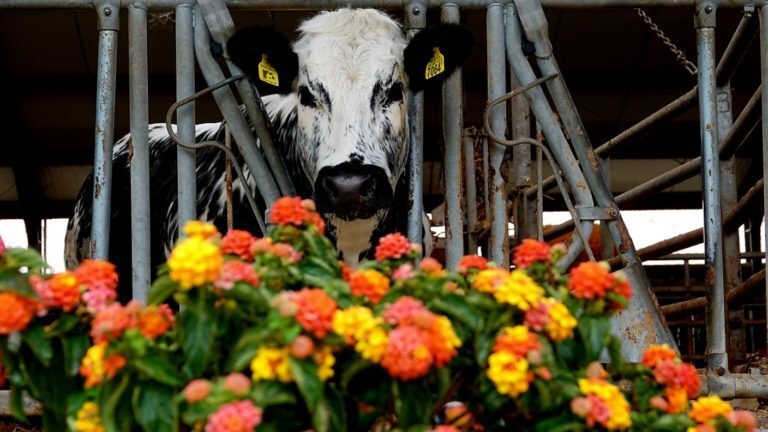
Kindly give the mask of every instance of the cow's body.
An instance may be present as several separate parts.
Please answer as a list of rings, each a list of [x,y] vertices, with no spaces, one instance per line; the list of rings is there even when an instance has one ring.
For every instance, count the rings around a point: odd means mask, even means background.
[[[259,45],[269,38],[260,30],[238,32],[228,43],[229,57],[245,70],[260,90],[269,91],[270,87],[258,81],[255,64],[268,57],[281,76],[281,87],[262,99],[275,131],[275,141],[283,155],[299,195],[314,198],[327,223],[329,235],[345,260],[353,265],[370,253],[378,237],[388,232],[405,229],[407,202],[404,173],[408,150],[407,91],[410,73],[410,90],[419,91],[414,82],[424,85],[424,67],[438,45],[446,55],[446,75],[466,58],[463,53],[450,51],[461,47],[466,34],[451,27],[437,35],[426,32],[407,47],[401,27],[388,16],[375,10],[343,9],[319,14],[300,25],[300,38],[292,46],[285,49]],[[177,233],[177,203],[176,150],[163,125],[150,125],[152,257],[153,267],[163,262]],[[130,137],[126,136],[116,143],[113,156],[113,185],[110,257],[125,274],[130,268]],[[226,226],[224,155],[216,149],[207,148],[197,152],[198,218],[214,222],[222,231]],[[92,183],[89,178],[80,193],[67,236],[67,264],[72,265],[89,255]],[[236,228],[258,232],[257,225],[245,198],[240,180],[235,178],[233,200]],[[197,125],[197,141],[212,140],[223,141],[223,124]],[[249,189],[256,190],[245,163],[238,161],[249,178]]]

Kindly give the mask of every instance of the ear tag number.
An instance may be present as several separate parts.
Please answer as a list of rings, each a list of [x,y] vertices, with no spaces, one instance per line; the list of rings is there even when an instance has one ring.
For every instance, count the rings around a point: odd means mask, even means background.
[[[433,47],[433,55],[427,64],[425,70],[425,79],[430,79],[444,72],[445,68],[445,61],[444,57],[440,51],[439,47]]]
[[[258,69],[259,79],[264,82],[273,86],[279,87],[279,78],[277,70],[272,67],[268,61],[266,55],[262,55],[262,59],[258,65]]]

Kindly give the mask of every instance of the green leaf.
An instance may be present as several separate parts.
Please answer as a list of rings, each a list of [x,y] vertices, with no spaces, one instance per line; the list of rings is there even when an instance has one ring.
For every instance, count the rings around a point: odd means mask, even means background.
[[[346,365],[342,369],[342,373],[339,382],[342,389],[346,392],[351,381],[360,373],[376,365],[375,364],[365,359],[360,358]]]
[[[131,362],[132,366],[144,374],[149,378],[172,387],[176,387],[181,386],[184,382],[183,378],[179,375],[175,368],[166,357],[155,351],[150,350],[142,357],[136,358]]]
[[[143,382],[134,389],[132,401],[135,417],[145,432],[174,432],[178,430],[178,412],[177,407],[173,400],[174,392],[172,388],[162,385],[150,382]]]
[[[261,310],[265,310],[269,308],[269,301],[270,297],[266,290],[262,288],[258,288],[244,282],[236,282],[233,286],[231,290],[226,291],[226,296],[237,300],[241,302],[247,302],[251,304],[256,308]]]
[[[196,302],[183,310],[179,315],[179,324],[185,361],[181,370],[190,378],[200,376],[210,361],[214,345],[217,323],[210,312],[206,303],[204,293],[198,292]]]
[[[295,394],[284,384],[273,381],[258,381],[253,384],[251,392],[251,397],[255,403],[263,409],[271,406],[282,405],[293,405],[297,403]]]
[[[431,310],[443,313],[456,320],[463,323],[472,330],[476,330],[481,325],[481,320],[473,308],[469,305],[464,297],[454,294],[450,294],[445,296],[433,299],[428,305]]]
[[[298,360],[293,358],[289,358],[289,362],[291,370],[300,393],[301,393],[312,416],[312,424],[316,432],[331,432],[331,410],[326,400],[324,400],[324,385],[317,375],[317,367],[313,362],[306,360]]]
[[[53,350],[50,342],[47,338],[43,326],[39,324],[32,324],[22,333],[22,340],[32,351],[40,362],[48,367],[53,356]]]
[[[344,398],[342,396],[338,391],[330,387],[326,387],[325,396],[325,400],[326,404],[320,404],[322,405],[326,405],[328,409],[328,414],[329,430],[335,432],[343,432],[347,431],[347,424],[348,424]]]
[[[61,338],[64,360],[64,365],[67,375],[73,377],[78,375],[82,359],[90,345],[90,340],[87,334],[75,334],[70,336]]]
[[[432,413],[431,407],[434,405],[433,396],[421,380],[416,380],[407,382],[403,382],[395,380],[392,385],[395,402],[395,411],[401,428],[408,428],[417,425],[428,424]]]
[[[6,251],[7,267],[16,267],[14,268],[26,267],[30,269],[30,271],[37,270],[48,267],[47,263],[43,259],[39,252],[33,249],[17,248],[8,248]]]
[[[62,336],[74,330],[77,325],[81,323],[82,319],[79,315],[75,314],[63,314],[52,324],[51,324],[47,330],[51,336]],[[88,331],[82,328],[82,332],[86,332]]]
[[[38,294],[31,288],[27,278],[20,275],[16,269],[6,269],[0,273],[0,292],[12,292],[25,297],[32,298],[37,298]]]
[[[99,396],[98,404],[100,416],[106,432],[116,432],[126,430],[121,427],[122,421],[119,417],[119,405],[130,384],[130,376],[125,373],[120,373],[117,380],[109,381],[103,384]]]
[[[25,423],[29,423],[24,409],[23,394],[21,387],[16,385],[11,386],[9,406],[12,415],[17,419]]]
[[[586,359],[582,359],[587,363],[598,360],[603,350],[610,335],[610,322],[608,318],[600,316],[597,317],[586,315],[581,317],[578,326],[586,351]]]
[[[227,369],[231,371],[239,371],[246,368],[255,355],[260,345],[272,334],[269,328],[259,327],[253,327],[244,331],[240,338],[234,346],[230,353],[227,363]]]
[[[177,283],[173,281],[168,276],[164,276],[157,279],[150,288],[147,301],[149,305],[158,305],[166,301],[179,287]]]

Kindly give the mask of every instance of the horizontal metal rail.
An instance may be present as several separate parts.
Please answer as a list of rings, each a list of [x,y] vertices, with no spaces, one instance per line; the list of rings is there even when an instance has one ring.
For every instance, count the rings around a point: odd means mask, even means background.
[[[366,7],[384,9],[402,9],[404,1],[400,0],[226,0],[227,6],[232,10],[247,9],[316,10],[337,7]],[[541,0],[541,4],[546,7],[577,9],[588,8],[615,7],[641,7],[654,6],[677,7],[693,7],[695,0]],[[95,0],[3,0],[0,4],[0,9],[90,9],[94,7]],[[465,9],[482,9],[494,4],[509,4],[512,0],[426,0],[422,2],[429,8],[438,8],[450,3]],[[141,3],[151,10],[158,9],[172,9],[180,4],[193,3],[189,0],[144,0],[137,2],[130,0],[119,0],[121,8],[136,3]],[[741,7],[749,5],[760,5],[762,1],[750,0],[709,0],[721,7]]]
[[[761,286],[765,282],[766,276],[765,268],[759,272],[751,276],[740,285],[728,291],[725,297],[728,303],[738,300],[748,294],[754,294],[752,289],[759,285]],[[704,308],[707,303],[707,298],[703,296],[676,303],[665,305],[661,307],[662,311],[666,316],[678,314]]]

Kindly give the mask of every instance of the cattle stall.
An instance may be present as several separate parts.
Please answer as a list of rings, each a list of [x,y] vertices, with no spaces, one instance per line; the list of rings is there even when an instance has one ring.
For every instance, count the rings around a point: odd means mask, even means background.
[[[759,28],[761,81],[768,79],[768,8],[749,0],[518,0],[514,2],[485,0],[338,0],[6,0],[0,3],[0,10],[23,9],[89,10],[96,14],[98,41],[94,145],[94,177],[90,256],[109,259],[112,150],[115,139],[116,74],[121,15],[128,14],[128,66],[131,148],[130,178],[131,196],[132,287],[134,298],[145,298],[151,280],[149,220],[149,177],[148,14],[157,11],[175,12],[175,103],[167,113],[168,126],[176,116],[179,222],[195,219],[195,100],[211,93],[255,180],[262,202],[248,198],[258,219],[275,198],[294,192],[262,115],[260,103],[236,66],[228,63],[229,81],[210,48],[223,45],[235,28],[229,11],[313,10],[347,6],[379,8],[401,13],[408,38],[427,26],[428,12],[439,10],[440,22],[460,23],[463,11],[484,11],[486,35],[477,45],[486,51],[487,90],[480,128],[465,128],[462,73],[453,74],[442,87],[442,119],[446,265],[452,269],[462,255],[482,244],[489,259],[508,266],[510,239],[508,223],[512,218],[517,242],[524,237],[552,238],[573,230],[573,239],[563,264],[573,263],[583,251],[591,260],[596,258],[589,241],[597,220],[612,265],[625,271],[636,291],[629,309],[615,321],[614,330],[623,336],[627,357],[636,359],[647,344],[657,342],[676,343],[665,316],[678,316],[705,307],[704,319],[696,321],[706,327],[706,350],[702,359],[707,369],[706,389],[727,398],[768,397],[768,382],[763,375],[730,372],[728,344],[741,333],[729,331],[727,304],[762,288],[768,291],[758,238],[750,254],[740,255],[737,227],[748,223],[753,237],[768,209],[768,193],[763,186],[768,176],[768,89],[759,86],[734,120],[729,82]],[[567,9],[598,8],[675,7],[690,11],[696,38],[697,61],[683,64],[696,74],[696,87],[594,148],[556,59],[558,50],[550,40],[548,22],[542,7]],[[697,105],[701,155],[614,196],[605,172],[610,163],[603,159],[626,143]],[[703,228],[636,250],[620,210],[633,207],[637,202],[693,177],[700,173],[704,215]],[[659,306],[643,262],[704,242],[704,296]],[[408,236],[413,241],[421,242],[424,207],[424,176],[425,96],[422,91],[409,97]],[[739,196],[735,154],[762,119],[762,165],[754,185]],[[717,62],[715,33],[718,8],[744,10],[729,42]],[[572,219],[545,231],[541,220],[544,196],[554,185]],[[239,109],[233,86],[254,123],[255,138]],[[210,88],[196,93],[196,64]],[[742,280],[738,277],[743,259],[749,260],[752,275]],[[480,224],[477,201],[482,201],[485,224]],[[486,153],[477,167],[475,153]],[[690,328],[690,323],[677,322],[679,328]],[[754,209],[762,196],[763,208]]]

